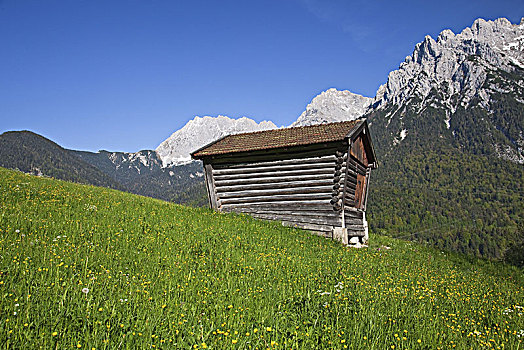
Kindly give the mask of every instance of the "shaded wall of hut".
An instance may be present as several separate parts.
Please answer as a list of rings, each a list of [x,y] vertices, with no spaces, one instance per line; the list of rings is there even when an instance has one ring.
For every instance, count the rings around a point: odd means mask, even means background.
[[[285,225],[292,226],[314,231],[327,237],[332,237],[333,227],[347,227],[349,236],[364,236],[363,213],[365,206],[369,170],[367,162],[364,141],[357,137],[350,147],[347,141],[253,152],[204,158],[206,181],[211,207],[220,211],[246,213],[256,218],[281,221]]]

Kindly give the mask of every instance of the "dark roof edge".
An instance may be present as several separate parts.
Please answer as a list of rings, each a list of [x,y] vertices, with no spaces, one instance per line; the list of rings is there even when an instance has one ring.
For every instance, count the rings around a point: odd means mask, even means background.
[[[349,140],[352,140],[354,136],[358,135],[358,134],[363,127],[363,126],[366,122],[366,119],[357,118],[355,121],[359,122],[352,128],[346,136]]]
[[[214,141],[207,144],[192,152],[190,154],[191,157],[194,158],[194,154],[195,154],[206,148],[207,148],[220,141],[224,139],[225,138],[230,136],[230,134],[226,135],[225,135]],[[202,157],[198,157],[196,159],[200,158]]]

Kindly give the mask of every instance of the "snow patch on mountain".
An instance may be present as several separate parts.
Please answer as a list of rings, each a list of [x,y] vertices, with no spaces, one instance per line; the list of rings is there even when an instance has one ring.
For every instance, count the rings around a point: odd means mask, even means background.
[[[330,88],[316,96],[306,108],[306,109],[300,116],[290,127],[294,127],[334,122],[355,120],[362,116],[372,102],[372,98],[362,96],[346,90],[340,91],[334,88]]]
[[[216,117],[205,116],[201,117],[197,116],[183,127],[175,132],[157,147],[156,152],[161,159],[164,167],[191,162],[191,158],[190,153],[218,139],[227,135],[239,133],[274,129],[278,127],[271,121],[263,121],[258,123],[251,119],[244,117],[238,119],[234,119],[220,115]]]

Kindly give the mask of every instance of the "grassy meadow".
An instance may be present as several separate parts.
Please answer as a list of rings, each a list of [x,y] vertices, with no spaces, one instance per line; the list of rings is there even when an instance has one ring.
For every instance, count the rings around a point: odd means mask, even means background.
[[[190,208],[111,190],[34,177],[0,168],[0,345],[6,349],[56,348],[111,349],[179,348],[186,349],[264,349],[268,348],[305,349],[325,348],[426,349],[473,348],[524,349],[524,276],[522,270],[496,263],[454,255],[407,242],[372,235],[369,249],[351,249],[301,230],[283,227],[279,224],[256,220],[244,215],[218,214],[210,210]]]

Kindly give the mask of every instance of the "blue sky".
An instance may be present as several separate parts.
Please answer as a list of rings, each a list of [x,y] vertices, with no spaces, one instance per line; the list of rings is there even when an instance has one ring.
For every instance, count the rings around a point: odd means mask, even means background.
[[[493,19],[504,16],[516,24],[524,14],[524,2],[512,0],[484,1],[394,1],[248,0],[238,1],[84,0],[0,0],[0,132],[26,129],[39,133],[68,148],[96,151],[100,149],[134,152],[143,149],[152,149],[196,115],[225,115],[236,118],[246,116],[258,121],[271,120],[280,126],[292,123],[319,92],[333,87],[373,97],[377,89],[426,35],[436,36],[446,27],[458,33],[478,18]]]

